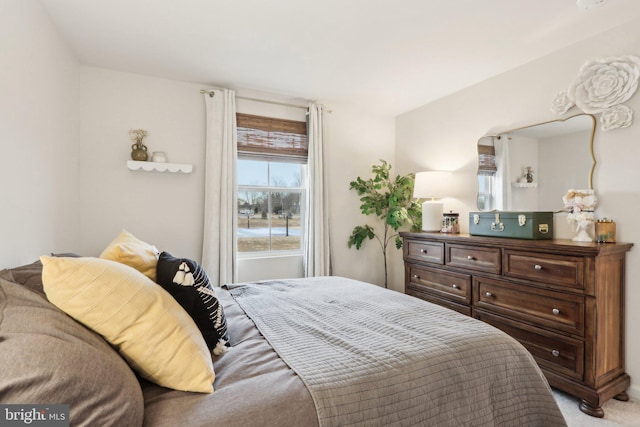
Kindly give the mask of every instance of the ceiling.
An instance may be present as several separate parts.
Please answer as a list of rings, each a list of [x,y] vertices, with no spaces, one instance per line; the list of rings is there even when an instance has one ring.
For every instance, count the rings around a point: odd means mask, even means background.
[[[395,116],[600,33],[640,18],[640,0],[612,0],[587,10],[578,9],[575,0],[190,0],[40,0],[81,64],[208,85],[268,92],[295,99],[345,102],[376,114]]]

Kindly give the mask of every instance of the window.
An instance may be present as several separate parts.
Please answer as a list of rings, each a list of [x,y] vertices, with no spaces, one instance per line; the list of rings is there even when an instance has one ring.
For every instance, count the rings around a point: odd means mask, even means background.
[[[256,116],[243,115],[239,113],[237,118],[238,128],[238,183],[237,196],[238,204],[237,213],[238,217],[237,244],[239,254],[266,255],[285,252],[301,252],[304,232],[302,224],[303,210],[306,194],[306,156],[307,152],[306,123]]]
[[[492,195],[494,192],[493,188],[495,179],[495,175],[497,170],[496,163],[495,149],[493,145],[487,145],[479,144],[478,147],[479,165],[478,170],[478,194],[477,205],[480,210],[489,210],[493,209],[494,200]]]

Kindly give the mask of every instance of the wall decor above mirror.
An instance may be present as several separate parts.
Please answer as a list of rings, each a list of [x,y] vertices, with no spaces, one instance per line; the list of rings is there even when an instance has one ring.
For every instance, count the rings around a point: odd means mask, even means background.
[[[479,211],[559,211],[563,209],[562,197],[569,188],[593,189],[592,180],[596,161],[593,149],[596,121],[592,114],[579,114],[562,120],[551,121],[484,136],[478,140],[478,187],[477,206]]]
[[[581,67],[576,78],[567,89],[558,93],[552,103],[551,110],[561,116],[574,107],[581,109],[584,113],[595,114],[600,113],[601,130],[606,131],[627,127],[631,125],[633,120],[633,111],[629,106],[622,104],[631,98],[637,90],[640,77],[640,58],[632,55],[597,58],[585,62]]]

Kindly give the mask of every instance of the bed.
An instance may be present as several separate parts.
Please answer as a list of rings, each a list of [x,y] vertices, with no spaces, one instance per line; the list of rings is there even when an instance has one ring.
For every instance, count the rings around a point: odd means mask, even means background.
[[[70,404],[71,425],[218,426],[399,426],[418,425],[441,426],[566,426],[547,383],[530,354],[518,342],[489,325],[410,296],[344,277],[325,277],[230,284],[214,290],[225,314],[230,350],[218,355],[211,354],[215,378],[212,393],[182,391],[160,386],[144,378],[101,335],[82,325],[49,301],[42,288],[42,262],[0,271],[0,404]]]

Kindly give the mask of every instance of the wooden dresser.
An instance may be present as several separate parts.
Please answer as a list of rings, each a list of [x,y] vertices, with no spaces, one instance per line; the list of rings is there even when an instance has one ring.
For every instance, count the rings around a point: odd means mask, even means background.
[[[624,370],[624,286],[626,253],[634,245],[626,243],[587,243],[568,240],[526,240],[484,237],[459,234],[420,233],[401,233],[404,240],[403,251],[405,267],[405,293],[444,306],[494,325],[520,341],[535,358],[551,385],[581,399],[580,409],[588,415],[603,417],[602,404],[609,399],[628,400],[627,389],[631,380]]]

